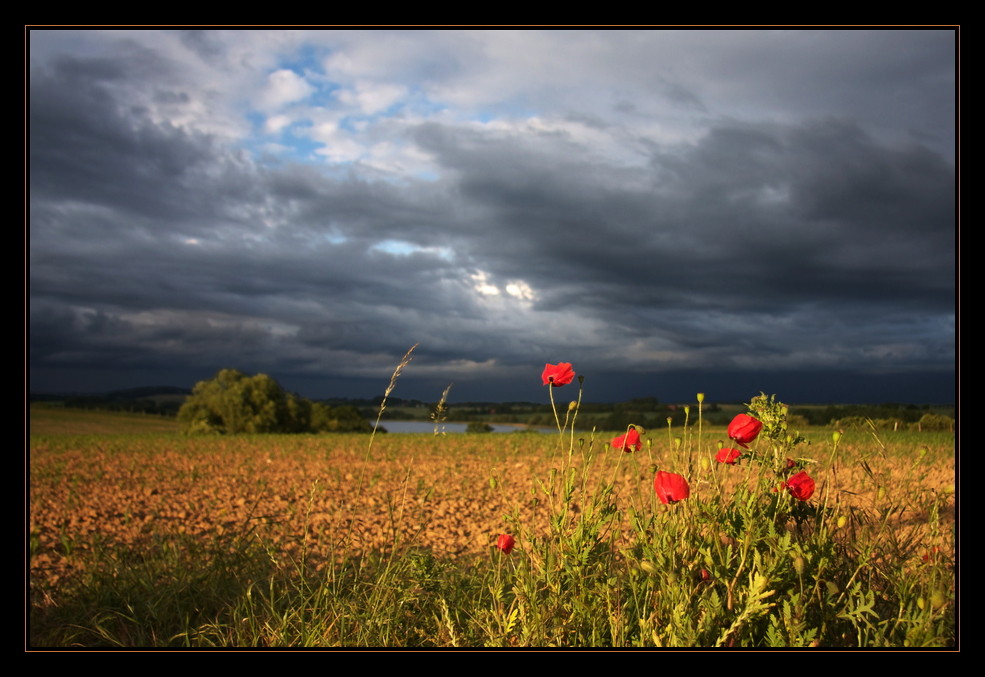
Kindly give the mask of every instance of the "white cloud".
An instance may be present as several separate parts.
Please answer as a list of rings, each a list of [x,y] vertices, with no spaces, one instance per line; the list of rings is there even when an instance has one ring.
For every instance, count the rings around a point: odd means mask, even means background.
[[[331,121],[326,121],[315,125],[309,132],[309,137],[323,145],[314,152],[330,161],[340,163],[357,161],[368,151],[365,146],[353,138],[351,134],[340,128],[337,122]]]
[[[312,94],[316,90],[305,79],[293,71],[285,69],[280,69],[268,75],[268,82],[266,90],[261,93],[260,104],[262,108],[271,109],[277,109],[287,104],[303,100]]]
[[[279,115],[275,115],[268,118],[265,123],[265,130],[273,134],[279,133],[282,129],[291,124],[291,117],[281,114]]]
[[[360,113],[367,115],[373,115],[381,112],[389,108],[404,98],[408,90],[405,86],[386,83],[376,83],[364,81],[360,81],[355,84],[355,89],[341,89],[336,92],[336,97],[344,104],[356,107]]]

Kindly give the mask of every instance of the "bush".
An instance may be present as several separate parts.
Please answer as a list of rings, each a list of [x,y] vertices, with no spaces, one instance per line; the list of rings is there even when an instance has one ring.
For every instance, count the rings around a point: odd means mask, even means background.
[[[468,433],[488,433],[493,432],[494,428],[486,423],[480,422],[471,422],[467,424],[465,432]]]
[[[947,416],[928,413],[923,415],[917,423],[911,425],[911,429],[915,429],[921,431],[948,431],[953,432],[954,426],[954,420]]]

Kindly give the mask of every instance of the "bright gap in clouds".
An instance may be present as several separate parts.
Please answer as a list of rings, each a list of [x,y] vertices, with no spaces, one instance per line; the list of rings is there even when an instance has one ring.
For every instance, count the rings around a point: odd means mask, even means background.
[[[504,290],[506,295],[522,301],[532,301],[536,298],[531,286],[523,280],[510,280],[501,288],[490,281],[488,273],[480,270],[470,276],[473,283],[472,288],[482,296],[500,296]]]
[[[533,290],[527,283],[521,280],[518,280],[507,283],[505,290],[507,294],[524,301],[531,301],[535,299]]]
[[[425,247],[404,241],[391,239],[382,241],[371,246],[370,250],[381,251],[396,256],[409,256],[413,254],[421,253],[440,258],[450,262],[454,257],[454,253],[450,248],[441,246],[437,247]]]

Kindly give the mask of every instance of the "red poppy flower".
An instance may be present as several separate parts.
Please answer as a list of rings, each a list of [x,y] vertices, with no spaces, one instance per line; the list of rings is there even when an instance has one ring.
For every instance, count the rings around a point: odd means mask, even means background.
[[[808,500],[813,494],[815,490],[815,482],[805,471],[801,471],[790,478],[784,485],[792,496],[802,501]]]
[[[514,547],[515,543],[514,537],[508,534],[501,534],[497,540],[496,547],[504,553],[509,555]]]
[[[746,414],[738,414],[731,422],[728,427],[728,437],[744,447],[750,442],[754,440],[761,430],[763,425],[760,421]]]
[[[793,459],[788,457],[786,460],[786,469],[790,469],[795,467],[797,462]]]
[[[561,386],[570,383],[574,378],[576,374],[572,369],[571,363],[560,363],[556,365],[546,364],[542,375],[543,385]]]
[[[716,460],[720,463],[723,463],[731,465],[735,465],[741,454],[740,450],[733,448],[721,448],[716,456]]]
[[[635,428],[631,428],[626,434],[614,438],[611,443],[612,447],[623,450],[624,452],[639,451],[642,445],[639,434]]]
[[[661,503],[666,504],[674,503],[689,497],[689,487],[688,483],[684,477],[678,474],[660,471],[656,475],[654,483],[654,488]]]

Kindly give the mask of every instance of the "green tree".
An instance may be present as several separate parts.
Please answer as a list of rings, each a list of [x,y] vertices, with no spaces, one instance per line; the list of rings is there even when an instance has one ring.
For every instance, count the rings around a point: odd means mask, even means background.
[[[178,419],[184,431],[190,433],[250,433],[307,432],[312,430],[311,419],[312,413],[311,402],[286,392],[273,378],[265,374],[258,374],[252,377],[233,369],[223,369],[211,380],[199,382],[178,413]]]
[[[313,432],[372,432],[372,426],[356,407],[350,405],[333,407],[316,402],[311,404],[311,427]]]

